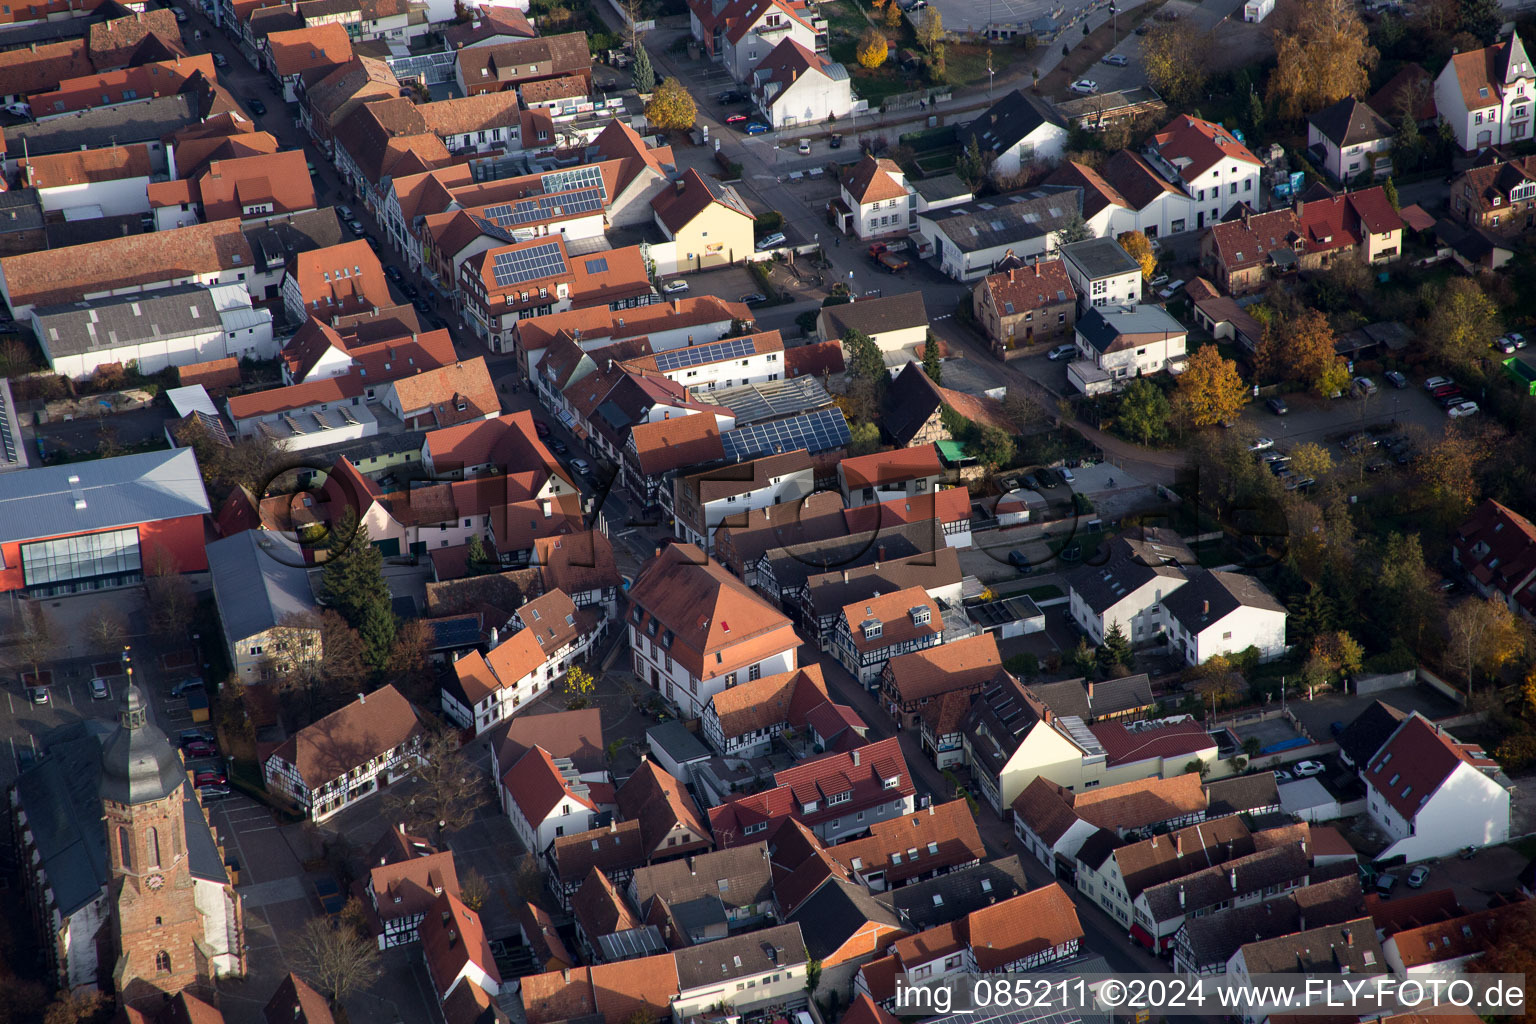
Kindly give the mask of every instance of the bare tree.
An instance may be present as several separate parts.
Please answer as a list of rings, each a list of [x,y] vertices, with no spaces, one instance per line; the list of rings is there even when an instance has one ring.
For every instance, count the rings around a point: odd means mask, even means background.
[[[94,648],[99,650],[116,652],[120,648],[126,633],[126,628],[122,618],[113,608],[103,607],[96,612],[87,623],[86,633]]]
[[[436,829],[446,832],[457,831],[470,823],[476,810],[487,798],[484,778],[464,754],[458,734],[445,725],[440,724],[427,735],[422,747],[420,763],[413,769],[414,781],[410,786],[393,788],[386,801],[386,820],[405,822],[408,831],[419,832]]]
[[[310,920],[292,947],[292,952],[302,972],[310,977],[329,997],[333,1004],[338,1004],[352,993],[374,981],[381,974],[381,960],[376,942],[349,927],[335,928],[327,919],[318,918]]]
[[[14,655],[18,664],[31,666],[34,684],[40,681],[42,664],[52,658],[57,649],[57,644],[42,608],[33,604],[20,605],[20,631],[13,646]]]
[[[191,587],[182,577],[174,560],[164,549],[156,547],[151,550],[144,568],[148,625],[151,633],[159,639],[167,640],[184,635],[196,603]]]

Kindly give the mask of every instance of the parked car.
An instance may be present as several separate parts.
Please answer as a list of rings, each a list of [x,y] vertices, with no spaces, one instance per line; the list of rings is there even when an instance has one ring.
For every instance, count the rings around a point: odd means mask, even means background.
[[[738,301],[749,306],[759,305],[767,301],[767,296],[761,293],[755,292],[753,293],[747,293],[739,297]]]
[[[665,294],[673,294],[684,293],[689,290],[689,285],[687,281],[679,278],[668,282],[662,287]]]
[[[365,229],[361,222],[355,219],[348,222],[347,227],[356,237],[362,237],[365,233]]]
[[[735,90],[728,90],[723,92],[717,97],[717,101],[722,104],[733,104],[743,102],[748,98],[740,92]]]
[[[90,687],[92,698],[96,700],[103,700],[110,699],[111,695],[110,687],[105,679],[97,677],[90,680]]]
[[[749,135],[767,134],[771,129],[768,124],[758,121],[751,121],[744,128],[745,133]]]
[[[267,113],[267,109],[263,101],[254,97],[247,98],[247,106],[253,115],[258,117],[263,116]]]
[[[746,122],[748,119],[747,115],[739,113],[726,116],[725,121],[726,124],[737,124]]]
[[[1316,761],[1304,760],[1293,765],[1291,769],[1298,778],[1306,778],[1324,773],[1326,769],[1322,763]]]
[[[1426,390],[1432,392],[1437,388],[1455,384],[1451,378],[1440,376],[1434,376],[1427,379],[1423,385]]]
[[[1070,485],[1075,483],[1075,476],[1071,470],[1065,467],[1058,470],[1059,475],[1064,483]]]
[[[1398,389],[1403,389],[1407,387],[1408,381],[1405,375],[1397,371],[1387,371],[1384,375],[1388,382]]]
[[[591,464],[583,458],[578,457],[571,460],[572,467],[579,473],[584,476],[590,475],[592,471]]]
[[[550,435],[550,429],[547,423],[542,420],[535,420],[534,422],[537,436],[542,439],[547,439]]]
[[[1165,300],[1170,299],[1184,286],[1185,282],[1183,279],[1176,279],[1168,284],[1157,293],[1159,297]]]
[[[797,149],[798,155],[810,155],[812,151],[812,145],[809,139],[803,138],[798,141]]]
[[[179,743],[184,748],[194,742],[205,742],[211,744],[215,743],[215,737],[211,730],[198,728],[193,728],[182,731],[179,736]]]
[[[211,786],[222,786],[227,785],[228,781],[226,774],[222,771],[212,770],[205,770],[194,773],[194,783],[196,787]]]
[[[1267,400],[1266,404],[1269,409],[1274,415],[1281,416],[1287,415],[1289,411],[1288,405],[1283,398],[1277,397],[1273,397]]]
[[[200,677],[193,676],[182,679],[172,686],[168,695],[174,698],[185,696],[186,692],[192,689],[205,687],[204,680]]]
[[[1124,67],[1128,65],[1129,61],[1128,57],[1122,54],[1111,54],[1106,56],[1102,59],[1101,63],[1112,66],[1120,67]]]
[[[228,60],[221,53],[215,52],[212,55],[212,61],[216,68],[223,69],[228,68]]]
[[[1463,401],[1447,409],[1447,415],[1451,418],[1460,418],[1470,416],[1479,412],[1479,405],[1474,401]]]
[[[1248,452],[1257,452],[1266,450],[1274,447],[1274,440],[1268,437],[1260,437],[1248,446]]]
[[[174,8],[174,17],[178,23],[186,23],[189,17],[186,11],[180,8]]]
[[[784,244],[786,240],[786,236],[781,232],[775,232],[765,237],[756,243],[755,249],[760,252],[780,246]]]
[[[1290,772],[1282,769],[1276,769],[1273,773],[1276,782],[1284,782],[1293,781],[1293,777]]]
[[[1513,344],[1516,349],[1524,349],[1527,345],[1527,341],[1521,333],[1515,332],[1511,332],[1503,337]]]
[[[832,134],[829,139],[829,147],[832,149],[841,149],[843,142],[843,136],[840,134]]]
[[[1430,868],[1425,865],[1419,865],[1412,870],[1407,878],[1407,882],[1409,886],[1416,889],[1422,887],[1430,874]]]
[[[1444,398],[1450,396],[1462,394],[1462,389],[1458,386],[1454,384],[1445,384],[1431,390],[1431,395],[1436,398]]]
[[[1382,874],[1377,877],[1375,885],[1375,889],[1378,894],[1384,898],[1389,897],[1397,882],[1396,876],[1389,874]]]
[[[1378,391],[1378,386],[1368,377],[1363,376],[1354,378],[1352,383],[1356,391],[1364,395],[1375,395]]]
[[[197,789],[199,795],[204,801],[225,799],[231,795],[231,791],[227,786],[213,785],[201,786]]]
[[[343,221],[350,221],[354,219],[353,213],[348,205],[341,205],[336,207],[336,211]],[[314,170],[313,165],[310,165],[310,170],[312,174]]]
[[[1097,83],[1088,79],[1081,79],[1072,83],[1069,88],[1072,92],[1083,95],[1090,95],[1098,91]]]
[[[36,753],[30,746],[20,746],[16,748],[17,767],[19,772],[24,772],[33,767],[36,763],[38,758]]]
[[[1021,550],[1016,549],[1009,552],[1007,556],[1007,560],[1010,565],[1018,569],[1025,570],[1029,569],[1029,563],[1027,558]]]
[[[185,744],[186,755],[190,758],[216,757],[218,753],[217,747],[213,743],[201,740]]]
[[[554,439],[549,442],[549,447],[558,454],[565,455],[568,451],[568,447],[563,440],[558,439]]]
[[[45,687],[32,687],[28,689],[28,695],[31,702],[35,705],[47,705],[50,701],[49,690]]]
[[[1153,277],[1148,281],[1148,285],[1152,288],[1156,289],[1166,285],[1169,280],[1169,275],[1166,273],[1159,273]]]
[[[1516,350],[1516,346],[1514,342],[1507,337],[1502,336],[1491,342],[1491,347],[1506,355],[1513,354]]]
[[[398,266],[390,264],[384,267],[385,276],[393,281],[399,282],[403,281],[403,273]]]
[[[1055,347],[1047,354],[1047,358],[1053,361],[1057,361],[1065,358],[1069,358],[1077,352],[1076,346],[1071,344],[1066,344]]]

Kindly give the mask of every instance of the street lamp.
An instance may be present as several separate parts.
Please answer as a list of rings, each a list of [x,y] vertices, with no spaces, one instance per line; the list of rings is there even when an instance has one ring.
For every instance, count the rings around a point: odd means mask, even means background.
[[[1118,9],[1115,3],[1109,4],[1109,10],[1112,16],[1112,49],[1118,42],[1118,28],[1117,17]]]

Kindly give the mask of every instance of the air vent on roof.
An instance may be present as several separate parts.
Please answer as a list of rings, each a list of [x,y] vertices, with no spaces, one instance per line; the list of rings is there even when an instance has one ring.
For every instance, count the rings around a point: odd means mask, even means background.
[[[71,474],[68,478],[68,482],[73,500],[75,510],[86,510],[87,504],[81,485],[81,480],[79,476]]]

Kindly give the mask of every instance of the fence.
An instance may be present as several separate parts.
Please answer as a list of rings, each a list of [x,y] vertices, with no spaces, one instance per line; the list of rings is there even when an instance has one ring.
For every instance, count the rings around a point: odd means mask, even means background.
[[[1454,687],[1426,668],[1420,666],[1417,670],[1417,676],[1420,681],[1458,704],[1466,704],[1466,694]]]
[[[922,107],[926,108],[952,99],[952,92],[927,89],[908,93],[896,94],[886,98],[881,105],[882,112],[892,112]]]
[[[1363,696],[1412,686],[1416,678],[1416,671],[1410,670],[1404,672],[1356,677],[1353,682],[1353,688],[1356,694]]]

